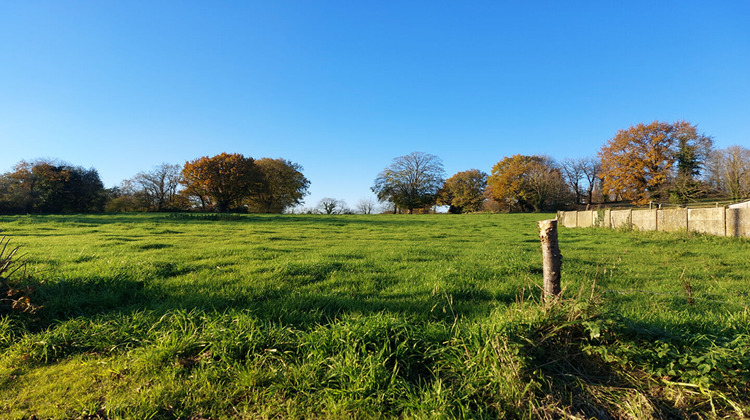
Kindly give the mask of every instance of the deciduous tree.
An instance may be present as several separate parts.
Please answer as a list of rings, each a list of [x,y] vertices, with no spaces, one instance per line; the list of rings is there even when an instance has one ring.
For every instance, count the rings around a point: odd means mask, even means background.
[[[554,208],[562,204],[568,191],[559,169],[550,158],[539,156],[514,155],[505,158],[493,166],[492,172],[487,181],[486,195],[509,211],[540,211],[545,208]]]
[[[231,154],[223,153],[212,157],[203,157],[186,163],[182,171],[183,182],[187,193],[199,199],[204,209],[215,207],[218,212],[225,212],[242,208],[242,203],[259,192],[263,185],[262,175],[254,160],[241,154]]]
[[[437,203],[440,205],[448,205],[450,213],[461,213],[467,211],[480,211],[485,198],[484,191],[487,184],[487,174],[476,169],[472,169],[465,171],[459,172],[446,180],[439,192]]]
[[[370,214],[374,213],[377,207],[377,204],[375,200],[371,198],[363,198],[358,201],[356,208],[357,212],[361,214]]]
[[[617,132],[615,136],[604,145],[598,155],[601,161],[604,194],[615,194],[624,199],[630,200],[637,204],[646,204],[650,199],[660,197],[664,187],[674,180],[678,173],[692,177],[698,173],[705,159],[704,149],[710,148],[711,139],[698,133],[696,127],[685,121],[680,121],[672,124],[656,121],[647,125],[642,123]]]
[[[47,160],[39,160],[32,162],[23,161],[16,165],[15,170],[2,176],[0,196],[0,206],[7,212],[73,213],[96,212],[103,210],[105,195],[103,185],[96,170],[77,167],[64,163]]]
[[[262,187],[253,195],[248,198],[247,202],[249,211],[263,213],[281,213],[288,208],[301,204],[304,196],[308,194],[309,182],[302,173],[302,166],[287,160],[281,159],[262,158],[254,161],[262,176]]]
[[[417,208],[431,205],[435,203],[438,191],[443,183],[444,169],[441,161],[437,156],[420,152],[413,153],[395,158],[389,166],[379,173],[375,181],[375,185],[371,188],[379,200],[392,202],[396,206],[403,209],[407,209],[410,214]]]
[[[106,190],[107,202],[106,200],[105,211],[114,213],[144,211],[146,210],[146,202],[145,198],[139,196],[140,194],[134,187],[132,179],[122,180],[120,185]]]
[[[329,215],[336,214],[342,214],[348,212],[346,205],[346,203],[342,200],[327,197],[320,200],[317,207],[320,213]]]
[[[163,163],[149,172],[142,172],[136,175],[133,179],[133,183],[137,185],[137,191],[141,193],[147,210],[159,211],[179,209],[178,198],[178,188],[181,181],[181,169],[179,165],[174,165]]]
[[[601,165],[599,160],[591,157],[574,159],[569,158],[563,160],[560,168],[568,185],[575,195],[576,203],[580,204],[583,203],[585,197],[585,203],[590,204],[593,202],[593,192],[597,185]]]
[[[736,145],[726,149],[716,150],[712,155],[709,175],[715,184],[733,200],[738,200],[750,196],[750,149]]]

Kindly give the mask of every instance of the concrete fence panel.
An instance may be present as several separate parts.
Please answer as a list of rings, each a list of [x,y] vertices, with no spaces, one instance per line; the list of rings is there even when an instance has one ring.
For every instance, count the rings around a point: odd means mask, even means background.
[[[577,222],[577,212],[575,211],[565,211],[567,212],[562,212],[563,214],[562,222],[563,226],[568,227],[578,227]]]
[[[604,227],[608,228],[611,227],[610,219],[611,215],[611,209],[601,209],[593,212],[593,222],[595,226],[600,227]]]
[[[696,232],[724,236],[726,231],[725,218],[725,213],[726,209],[723,207],[718,208],[704,208],[688,209],[688,230]]]
[[[631,225],[631,210],[611,210],[611,228],[630,227]]]
[[[651,210],[633,210],[631,216],[631,221],[633,228],[644,231],[652,231],[657,229],[657,209]]]
[[[726,210],[726,236],[745,237],[750,237],[750,208],[730,208]]]
[[[594,211],[579,211],[577,219],[577,226],[583,228],[588,227],[592,227],[593,223]]]
[[[678,208],[674,209],[667,209],[658,211],[657,224],[658,230],[663,231],[671,232],[683,230],[687,232],[688,226],[688,210],[683,208]]]

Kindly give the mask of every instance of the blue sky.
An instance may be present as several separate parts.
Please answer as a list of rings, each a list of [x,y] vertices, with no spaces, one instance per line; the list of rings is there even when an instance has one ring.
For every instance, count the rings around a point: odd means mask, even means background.
[[[687,120],[715,139],[718,148],[738,144],[750,148],[750,1],[376,1],[0,1],[0,172],[9,171],[21,159],[56,158],[77,165],[96,168],[108,188],[163,162],[180,164],[202,156],[235,151],[255,158],[282,157],[301,164],[312,186],[305,205],[314,206],[323,196],[344,199],[353,207],[360,198],[369,197],[374,177],[395,158],[417,150],[441,157],[448,175],[475,167],[489,173],[494,163],[513,154],[546,154],[559,160],[594,155],[616,131],[641,122]]]

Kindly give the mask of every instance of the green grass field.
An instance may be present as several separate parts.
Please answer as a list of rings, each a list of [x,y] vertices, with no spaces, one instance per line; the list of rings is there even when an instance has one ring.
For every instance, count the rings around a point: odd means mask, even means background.
[[[564,299],[556,305],[540,304],[541,256],[536,221],[552,215],[414,215],[340,216],[153,214],[125,215],[0,217],[0,228],[22,252],[34,291],[30,299],[44,307],[35,314],[0,315],[0,418],[222,419],[227,418],[455,418],[557,418],[571,415],[600,418],[739,417],[750,414],[750,241],[745,239],[662,233],[560,228]]]

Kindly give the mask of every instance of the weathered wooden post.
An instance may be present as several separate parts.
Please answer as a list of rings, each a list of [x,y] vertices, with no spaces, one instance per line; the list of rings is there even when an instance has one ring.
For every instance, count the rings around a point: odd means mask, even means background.
[[[557,220],[552,219],[548,220],[542,220],[538,222],[542,250],[543,268],[543,297],[544,301],[550,301],[555,299],[560,295],[561,289],[560,281],[561,275],[562,256],[558,245]]]

